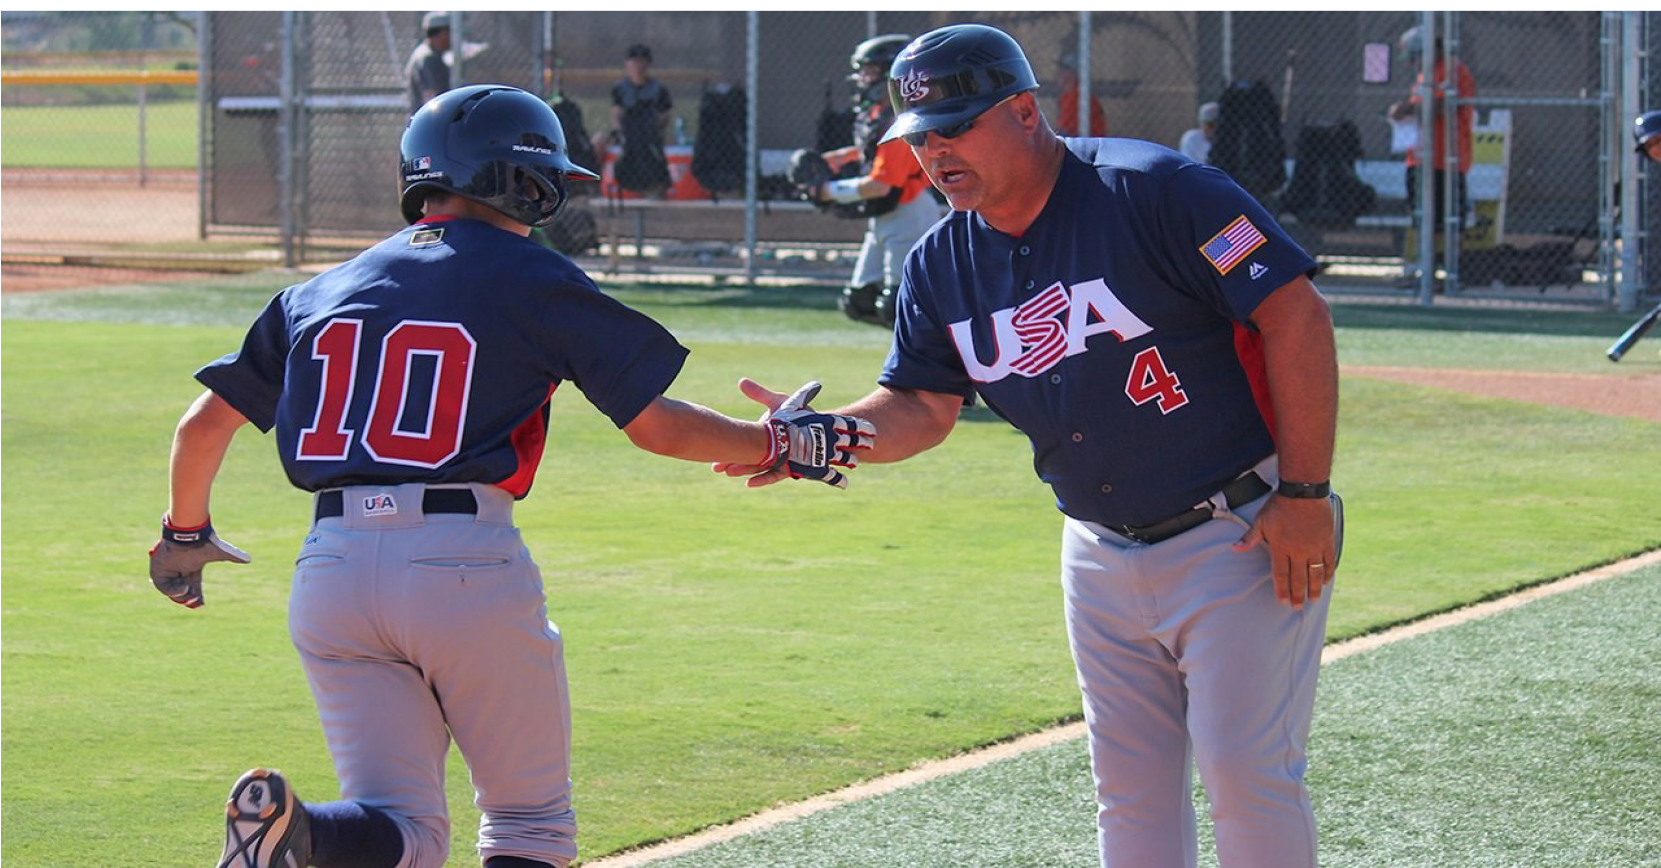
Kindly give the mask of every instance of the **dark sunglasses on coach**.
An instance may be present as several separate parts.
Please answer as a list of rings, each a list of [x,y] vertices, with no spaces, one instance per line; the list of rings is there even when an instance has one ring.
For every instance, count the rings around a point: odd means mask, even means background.
[[[954,139],[963,135],[971,130],[982,115],[1020,95],[1016,93],[996,103],[977,115],[961,122],[944,127],[935,129],[903,134],[900,138],[907,144],[913,147],[923,147],[926,143],[928,134],[932,133],[943,139]]]

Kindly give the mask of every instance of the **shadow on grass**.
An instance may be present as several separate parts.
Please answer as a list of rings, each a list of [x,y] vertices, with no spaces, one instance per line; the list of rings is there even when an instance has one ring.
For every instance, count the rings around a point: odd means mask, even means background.
[[[1339,328],[1474,332],[1563,336],[1601,337],[1620,334],[1640,315],[1607,311],[1511,309],[1425,308],[1394,305],[1374,305],[1342,303],[1332,305],[1333,320]]]

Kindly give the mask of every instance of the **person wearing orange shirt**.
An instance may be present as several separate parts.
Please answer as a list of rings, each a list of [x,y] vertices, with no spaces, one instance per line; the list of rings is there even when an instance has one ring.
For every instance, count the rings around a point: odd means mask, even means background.
[[[1468,67],[1455,59],[1453,63],[1453,83],[1459,104],[1456,110],[1457,173],[1455,203],[1459,224],[1463,228],[1466,206],[1466,178],[1471,166],[1474,110],[1468,101],[1475,97],[1474,79]],[[1433,126],[1431,131],[1433,180],[1435,211],[1439,216],[1444,212],[1446,153],[1446,137],[1443,101],[1448,90],[1449,78],[1442,39],[1434,40],[1434,81]],[[1404,32],[1398,42],[1398,55],[1413,65],[1419,65],[1425,48],[1422,28],[1415,26]],[[1409,201],[1415,215],[1418,211],[1418,174],[1422,161],[1421,147],[1410,147],[1406,156],[1406,181]],[[1423,77],[1422,70],[1415,80],[1410,98],[1392,105],[1388,114],[1393,121],[1417,117],[1422,100],[1419,90]]]
[[[887,74],[897,54],[912,40],[908,35],[890,34],[863,41],[851,55],[852,77],[857,86],[854,145],[822,154],[833,172],[857,162],[861,174],[823,183],[814,194],[818,200],[859,206],[869,222],[851,280],[838,303],[843,313],[853,319],[891,327],[894,323],[893,294],[898,285],[904,257],[916,241],[942,217],[942,210],[930,191],[930,183],[910,148],[898,140],[877,144],[895,117],[887,91]]]
[[[1059,117],[1053,128],[1061,136],[1073,137],[1081,135],[1078,130],[1080,84],[1078,54],[1070,51],[1062,54],[1058,64],[1057,82],[1062,91],[1059,100]],[[1108,126],[1105,112],[1099,99],[1092,96],[1090,102],[1090,137],[1108,137]]]

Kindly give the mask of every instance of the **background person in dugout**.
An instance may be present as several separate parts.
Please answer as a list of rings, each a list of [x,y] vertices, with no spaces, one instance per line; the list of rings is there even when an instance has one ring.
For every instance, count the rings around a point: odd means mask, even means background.
[[[169,506],[149,565],[152,582],[170,599],[193,610],[203,605],[203,566],[216,561],[247,563],[249,556],[218,537],[210,524],[209,495],[230,441],[249,421],[275,437],[289,481],[315,495],[314,518],[297,557],[288,610],[290,633],[312,691],[342,791],[339,801],[302,803],[281,773],[260,767],[245,773],[230,790],[220,868],[438,868],[447,862],[450,839],[444,769],[452,738],[467,763],[481,816],[477,851],[486,868],[563,868],[577,856],[570,773],[570,710],[561,634],[549,619],[541,575],[513,522],[515,502],[529,494],[546,442],[552,393],[562,385],[577,389],[640,449],[698,462],[761,456],[763,465],[783,461],[796,475],[838,486],[862,441],[856,423],[793,410],[746,422],[665,395],[689,353],[658,323],[604,295],[572,261],[527,239],[530,228],[552,221],[565,201],[567,177],[597,177],[569,161],[560,122],[545,102],[519,89],[483,84],[444,93],[411,118],[401,142],[402,215],[409,226],[356,257],[273,298],[235,351],[196,373],[206,390],[180,419],[171,456]]]
[[[1438,37],[1434,42],[1433,95],[1431,140],[1433,201],[1437,221],[1436,234],[1441,235],[1445,199],[1446,147],[1444,100],[1448,91],[1449,75],[1442,40]],[[1464,63],[1455,60],[1452,79],[1457,98],[1461,103],[1456,110],[1457,172],[1455,182],[1455,210],[1460,228],[1464,226],[1467,197],[1466,179],[1471,167],[1475,107],[1464,102],[1475,97],[1474,77]],[[1419,214],[1419,174],[1423,165],[1423,148],[1425,137],[1421,129],[1417,144],[1408,149],[1406,156],[1406,181],[1409,204],[1413,218],[1417,221]],[[1415,26],[1404,32],[1398,40],[1398,57],[1406,61],[1411,68],[1419,69],[1423,58],[1424,42],[1422,28]],[[1418,117],[1424,73],[1420,68],[1408,99],[1393,104],[1388,112],[1391,120],[1402,121]],[[1436,244],[1438,259],[1444,247]],[[1408,251],[1410,258],[1417,255],[1417,251]]]
[[[405,72],[408,85],[411,115],[433,97],[450,90],[450,69],[444,58],[445,53],[451,49],[451,31],[449,14],[445,12],[427,12],[423,17],[424,40],[416,46],[407,62]]]
[[[895,116],[887,94],[887,72],[898,53],[910,40],[909,35],[889,34],[862,42],[851,55],[852,79],[857,87],[853,145],[822,154],[833,172],[850,163],[859,163],[861,175],[827,182],[816,191],[815,199],[846,204],[862,203],[870,216],[851,280],[838,302],[841,310],[852,319],[890,326],[894,323],[893,295],[906,251],[940,218],[942,210],[929,189],[929,180],[909,148],[899,141],[879,142]]]
[[[1217,102],[1207,102],[1200,106],[1197,113],[1198,127],[1186,130],[1179,142],[1179,151],[1186,157],[1200,163],[1210,163],[1211,140],[1215,133],[1220,107]]]
[[[673,103],[668,88],[649,74],[654,58],[649,46],[637,43],[626,48],[624,62],[625,76],[612,87],[611,128],[594,134],[593,144],[596,154],[605,155],[610,145],[619,145],[622,152],[613,168],[617,183],[625,189],[653,195],[662,193],[671,183],[664,146]]]
[[[906,140],[953,209],[907,255],[894,340],[877,390],[848,408],[878,427],[881,441],[860,463],[899,461],[937,445],[951,432],[964,401],[975,395],[1031,439],[1036,473],[1052,486],[1061,513],[1061,572],[1067,624],[1089,731],[1102,865],[1118,868],[1193,868],[1197,849],[1190,769],[1197,766],[1211,804],[1223,868],[1314,868],[1317,834],[1303,773],[1327,608],[1341,537],[1341,513],[1329,485],[1337,411],[1337,366],[1329,308],[1309,279],[1315,264],[1250,196],[1222,172],[1157,145],[1129,139],[1058,138],[1038,108],[1031,68],[1015,40],[990,26],[957,25],[926,33],[902,52],[890,75],[898,115],[888,135]],[[770,408],[784,397],[746,380],[744,392]],[[742,476],[755,468],[717,468]]]
[[[1078,109],[1080,93],[1080,79],[1078,55],[1076,50],[1063,52],[1058,61],[1057,84],[1060,89],[1059,112],[1054,128],[1058,135],[1079,136]],[[1088,135],[1092,137],[1104,137],[1108,135],[1108,124],[1104,109],[1098,97],[1093,94],[1090,103],[1090,131]]]

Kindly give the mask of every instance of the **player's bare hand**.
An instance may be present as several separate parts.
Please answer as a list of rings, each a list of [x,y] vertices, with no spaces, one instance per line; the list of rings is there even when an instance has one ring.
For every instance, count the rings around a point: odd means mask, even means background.
[[[1329,499],[1289,498],[1274,494],[1259,512],[1249,531],[1232,546],[1237,551],[1245,551],[1259,544],[1266,545],[1270,557],[1275,591],[1279,601],[1296,609],[1319,598],[1324,588],[1333,581],[1337,567],[1341,528],[1341,502],[1335,496]]]
[[[203,606],[202,576],[205,565],[217,561],[247,564],[252,558],[241,549],[218,537],[210,525],[189,529],[174,528],[164,521],[161,538],[150,551],[150,577],[156,588],[171,600],[190,609]]]
[[[727,462],[717,462],[712,465],[712,471],[734,477],[748,477],[747,486],[758,487],[789,479],[789,473],[782,469],[770,469],[764,465]],[[787,396],[783,393],[775,392],[746,377],[740,380],[738,385],[742,394],[763,406],[764,410],[758,420],[764,422],[770,414],[782,405]]]

